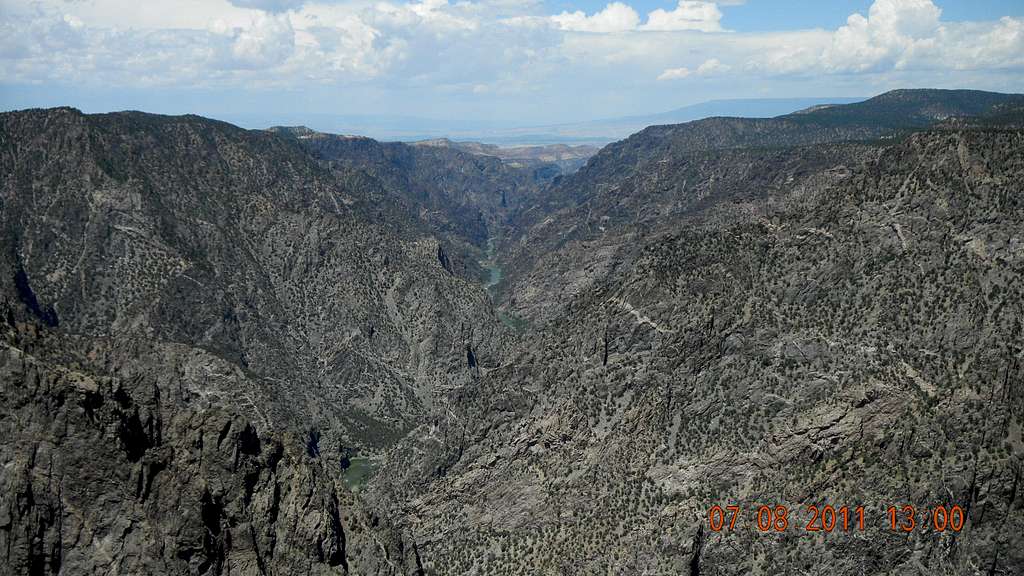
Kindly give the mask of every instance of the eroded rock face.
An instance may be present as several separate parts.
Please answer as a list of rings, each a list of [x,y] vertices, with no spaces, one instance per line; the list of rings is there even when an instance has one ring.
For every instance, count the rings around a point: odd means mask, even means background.
[[[112,343],[94,339],[87,343],[25,323],[5,327],[0,350],[0,432],[5,440],[0,447],[2,499],[0,503],[0,547],[5,553],[2,574],[336,574],[358,569],[360,574],[394,570],[385,563],[388,534],[374,535],[367,518],[351,495],[338,487],[325,461],[304,455],[287,431],[272,429],[229,399],[213,400],[191,391],[170,362],[163,366],[128,360],[111,371]]]
[[[992,109],[1013,99],[973,94],[894,93],[848,110],[823,109],[774,121],[727,119],[650,129],[599,154],[578,174],[501,200],[508,167],[453,151],[436,154],[364,141],[337,141],[315,158],[298,137],[239,129],[203,119],[127,114],[88,116],[67,109],[0,114],[0,232],[0,554],[0,574],[561,574],[798,573],[826,565],[832,573],[1020,573],[1024,395],[1022,209],[1020,109]],[[756,505],[788,505],[795,526],[809,505],[866,506],[868,531],[817,538],[797,531],[761,534],[750,528]],[[968,518],[964,531],[893,533],[885,528],[885,507],[961,505]],[[481,250],[480,214],[487,225],[502,225],[497,313],[466,259]],[[377,475],[355,496],[340,479],[340,467],[366,454],[385,454]],[[729,534],[706,531],[707,510],[715,504],[743,506],[745,528]],[[438,157],[465,172],[439,185]],[[989,111],[912,134],[933,119]]]
[[[281,573],[402,572],[416,557],[383,518],[362,514],[354,496],[338,483],[341,459],[349,454],[374,454],[444,407],[444,390],[473,382],[465,350],[471,346],[480,363],[497,363],[506,331],[491,309],[486,291],[466,279],[428,223],[415,218],[401,196],[362,170],[324,167],[293,139],[194,117],[173,118],[134,113],[89,116],[68,108],[0,114],[1,223],[0,284],[11,334],[5,349],[3,471],[2,529],[11,571],[39,573]]]
[[[533,319],[535,326],[505,363],[454,399],[455,414],[406,438],[394,452],[394,462],[423,461],[421,468],[389,467],[370,499],[399,491],[417,493],[393,512],[414,536],[428,570],[445,573],[760,573],[789,574],[826,565],[835,573],[1016,573],[1024,569],[1021,522],[1024,402],[1022,333],[1024,204],[1020,200],[1024,135],[1019,129],[986,128],[925,131],[896,142],[773,149],[666,151],[643,161],[651,169],[634,171],[630,160],[617,170],[610,156],[597,179],[585,170],[555,194],[573,200],[545,218],[528,219],[512,257],[503,306]],[[969,527],[960,533],[922,529],[907,535],[889,530],[886,508],[907,503],[922,511],[958,505],[967,512]],[[866,507],[867,529],[819,538],[806,532],[808,505]],[[741,505],[741,530],[716,534],[705,533],[709,507]],[[753,527],[758,505],[789,508],[790,530],[762,534]]]
[[[252,376],[253,395],[274,400],[261,406],[272,421],[288,420],[305,429],[319,428],[327,452],[353,447],[372,452],[388,445],[431,413],[436,390],[467,384],[471,379],[463,354],[468,343],[495,363],[502,344],[501,326],[490,309],[486,292],[468,281],[455,257],[396,193],[365,172],[343,168],[325,169],[294,139],[194,117],[164,117],[134,113],[90,116],[66,109],[3,114],[0,123],[4,145],[0,159],[5,178],[0,188],[4,245],[0,286],[37,320],[69,333],[102,336],[129,336],[202,348]]]

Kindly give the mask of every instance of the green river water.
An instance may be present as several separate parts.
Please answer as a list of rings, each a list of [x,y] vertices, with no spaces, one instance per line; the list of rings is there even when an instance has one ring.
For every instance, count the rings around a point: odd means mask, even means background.
[[[479,263],[488,271],[488,280],[485,287],[493,299],[497,296],[495,288],[501,281],[503,277],[503,271],[498,261],[496,254],[496,243],[494,237],[489,237],[487,245],[487,258]],[[499,310],[498,309],[497,314],[503,323],[517,331],[524,331],[528,326],[528,322],[523,319]]]
[[[354,492],[358,492],[361,487],[372,477],[376,470],[377,464],[372,458],[364,457],[354,457],[350,459],[349,467],[342,471],[342,481],[344,485]]]
[[[496,249],[494,236],[488,239],[487,248],[487,259],[481,262],[481,263],[488,272],[489,276],[488,282],[485,284],[485,288],[493,295],[494,289],[503,277],[503,271],[498,262],[495,254]]]

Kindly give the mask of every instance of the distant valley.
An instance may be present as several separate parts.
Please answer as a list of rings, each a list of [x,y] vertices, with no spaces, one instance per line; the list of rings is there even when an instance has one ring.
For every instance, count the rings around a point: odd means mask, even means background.
[[[258,115],[222,114],[221,118],[249,128],[265,128],[276,125],[305,125],[322,132],[366,136],[380,140],[413,142],[446,139],[467,143],[478,142],[505,147],[523,147],[566,144],[600,146],[626,137],[650,125],[681,123],[716,116],[766,118],[795,112],[819,105],[844,104],[860,101],[864,98],[823,97],[819,98],[777,98],[716,100],[683,107],[668,112],[561,124],[526,126],[507,122],[450,120],[381,116],[335,116],[323,114],[276,114]]]

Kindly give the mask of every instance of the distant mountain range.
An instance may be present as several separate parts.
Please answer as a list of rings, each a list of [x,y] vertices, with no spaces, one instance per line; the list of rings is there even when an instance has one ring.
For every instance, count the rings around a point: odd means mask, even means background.
[[[786,98],[714,100],[651,115],[631,116],[591,121],[520,129],[503,137],[509,142],[521,141],[540,144],[548,142],[583,142],[595,144],[605,144],[625,138],[649,126],[656,125],[677,124],[712,117],[768,118],[784,115],[819,106],[854,103],[866,100],[862,98],[837,98]]]
[[[714,116],[765,118],[788,114],[816,106],[859,102],[865,98],[833,97],[779,98],[714,100],[651,115],[629,116],[581,122],[550,125],[518,126],[512,123],[460,120],[454,121],[401,116],[308,114],[222,115],[223,119],[247,128],[304,125],[321,132],[365,136],[385,141],[417,141],[443,139],[478,142],[503,146],[542,145],[564,143],[595,145],[600,146],[626,137],[650,125],[681,123]]]

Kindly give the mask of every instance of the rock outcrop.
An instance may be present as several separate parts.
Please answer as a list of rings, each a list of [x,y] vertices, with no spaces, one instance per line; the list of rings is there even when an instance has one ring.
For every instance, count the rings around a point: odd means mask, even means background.
[[[369,499],[392,513],[416,542],[429,572],[448,573],[678,574],[801,573],[827,566],[832,573],[1013,574],[1024,570],[1021,536],[1024,400],[1023,340],[1024,210],[1020,193],[1024,131],[994,122],[944,122],[943,127],[891,140],[787,146],[714,149],[662,146],[659,133],[697,131],[698,125],[649,130],[622,146],[652,152],[641,161],[606,150],[549,194],[549,210],[523,219],[519,236],[510,238],[502,305],[534,325],[497,369],[453,399],[454,414],[407,437],[394,451]],[[865,531],[808,532],[809,506],[865,507]],[[739,505],[743,512],[735,531],[708,532],[708,510],[714,506]],[[966,526],[961,532],[935,530],[931,513],[939,506],[965,510]],[[762,505],[788,508],[788,528],[760,533],[755,524]],[[917,528],[909,533],[890,529],[887,508],[915,505]]]
[[[297,130],[247,131],[206,119],[139,114],[85,115],[67,108],[0,114],[0,558],[0,574],[802,574],[1016,574],[1024,572],[1024,307],[1024,223],[1021,97],[972,92],[899,91],[848,107],[822,107],[774,120],[717,119],[649,129],[601,151],[577,174],[550,179],[493,159],[443,147],[393,145]],[[864,507],[865,529],[809,532],[809,506]],[[890,528],[887,508],[911,504],[921,513],[910,532]],[[707,521],[714,505],[741,508],[736,528],[716,531]],[[931,522],[937,505],[963,510],[962,529],[940,529]],[[786,527],[756,528],[760,506],[785,507]],[[486,251],[494,300],[473,263]]]
[[[0,287],[8,329],[3,346],[0,535],[3,564],[10,573],[292,574],[413,572],[411,547],[342,485],[342,461],[353,455],[372,456],[444,407],[445,389],[470,384],[476,376],[466,365],[465,349],[472,346],[481,364],[496,364],[507,331],[492,311],[484,288],[460,275],[435,232],[394,191],[362,169],[324,166],[293,138],[194,117],[166,117],[135,113],[85,115],[70,108],[0,114]]]
[[[146,344],[67,337],[37,324],[5,324],[0,349],[0,459],[5,463],[0,478],[0,549],[4,550],[2,574],[288,574],[389,573],[401,570],[396,543],[386,531],[378,532],[352,495],[338,486],[332,463],[305,455],[289,431],[269,427],[255,406],[239,406],[234,397],[202,396],[188,380],[190,369],[222,369],[223,363],[195,352],[183,356]],[[167,355],[161,364],[151,362],[161,352]],[[399,564],[389,563],[388,546]]]

